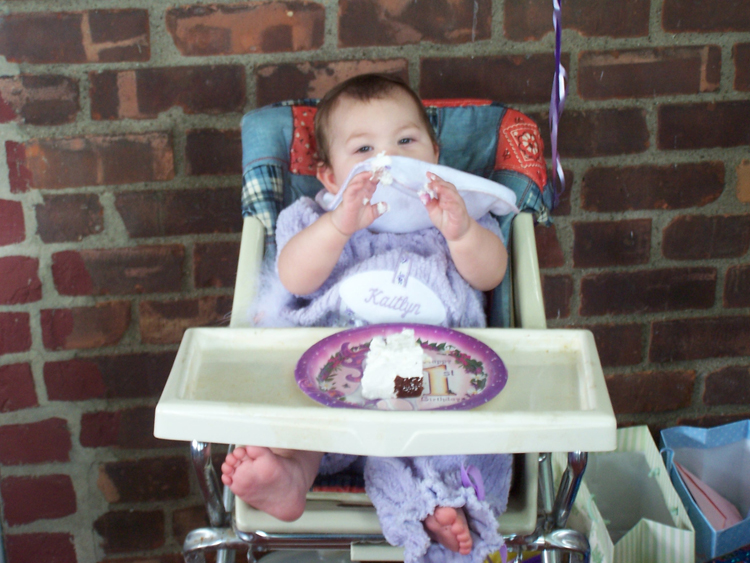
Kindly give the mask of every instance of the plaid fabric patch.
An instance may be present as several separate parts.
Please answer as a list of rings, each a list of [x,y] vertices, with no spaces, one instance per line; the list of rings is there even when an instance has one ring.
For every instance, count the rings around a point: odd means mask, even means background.
[[[245,171],[243,175],[242,202],[242,216],[256,216],[265,227],[267,240],[273,240],[276,222],[279,212],[283,206],[284,192],[283,172],[280,167],[269,165],[259,165]]]

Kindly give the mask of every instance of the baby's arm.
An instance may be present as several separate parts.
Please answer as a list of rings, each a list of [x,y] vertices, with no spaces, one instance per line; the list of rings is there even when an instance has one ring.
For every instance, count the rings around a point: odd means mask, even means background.
[[[279,253],[278,268],[280,281],[289,292],[298,295],[307,295],[317,290],[330,275],[350,237],[357,231],[370,225],[379,215],[377,206],[368,204],[376,188],[377,180],[373,181],[370,172],[364,172],[354,178],[345,191],[340,205],[334,210],[323,215],[315,222],[292,237]]]
[[[469,216],[464,202],[454,185],[444,181],[435,175],[428,172],[429,188],[438,198],[424,201],[433,224],[439,229],[447,241],[451,256],[460,274],[472,287],[484,291],[492,289],[501,283],[506,271],[508,258],[506,247],[499,237],[483,227]]]

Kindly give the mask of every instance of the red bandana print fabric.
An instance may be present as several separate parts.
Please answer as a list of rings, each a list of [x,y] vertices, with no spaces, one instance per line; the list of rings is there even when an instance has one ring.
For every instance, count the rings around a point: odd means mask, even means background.
[[[543,155],[544,146],[536,123],[528,117],[516,110],[508,109],[501,122],[495,166],[495,170],[504,169],[517,171],[531,178],[542,191],[547,181],[547,173]]]
[[[303,106],[292,106],[294,131],[290,151],[290,164],[289,168],[291,173],[303,175],[315,175],[317,166],[317,149],[314,134],[314,117],[317,110],[315,107]]]

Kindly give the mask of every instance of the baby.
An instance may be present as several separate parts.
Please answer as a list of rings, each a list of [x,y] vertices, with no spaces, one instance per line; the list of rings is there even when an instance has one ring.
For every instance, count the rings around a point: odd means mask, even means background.
[[[403,317],[403,311],[378,311],[375,318],[359,318],[363,311],[346,303],[345,281],[364,272],[403,271],[423,291],[432,292],[443,308],[437,316],[443,326],[485,326],[481,292],[495,288],[506,274],[507,253],[495,220],[488,215],[477,220],[470,217],[456,187],[429,173],[425,189],[432,197],[421,198],[434,227],[401,234],[372,232],[367,229],[382,213],[387,213],[387,206],[370,203],[379,180],[377,174],[362,172],[351,179],[338,206],[328,213],[309,198],[302,198],[280,213],[276,233],[278,252],[276,267],[284,300],[275,314],[278,323],[302,326],[348,326],[378,322],[420,321]],[[463,560],[480,562],[504,544],[497,531],[496,518],[506,507],[512,457],[503,455],[461,456],[365,459],[365,488],[377,510],[386,540],[395,545],[404,545],[406,562]],[[337,194],[355,165],[382,153],[438,163],[439,145],[419,97],[404,82],[379,75],[362,75],[346,81],[329,92],[318,105],[315,126],[319,160],[317,177],[329,193]],[[222,464],[222,481],[240,498],[252,506],[282,520],[293,521],[303,513],[306,495],[318,472],[336,472],[354,463],[354,456],[239,446]]]

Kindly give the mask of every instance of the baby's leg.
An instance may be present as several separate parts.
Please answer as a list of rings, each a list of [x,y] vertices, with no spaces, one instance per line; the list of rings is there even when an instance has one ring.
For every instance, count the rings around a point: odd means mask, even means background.
[[[463,508],[441,507],[436,507],[433,514],[429,515],[424,521],[425,528],[432,539],[451,551],[466,555],[470,553],[472,548],[472,539],[464,510]]]
[[[293,521],[300,517],[304,511],[306,495],[314,480],[323,454],[319,452],[311,452],[296,450],[284,450],[245,446],[236,448],[232,453],[228,454],[222,466],[222,482],[229,487],[236,496],[251,506],[283,521]]]

